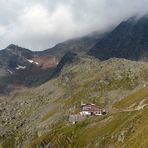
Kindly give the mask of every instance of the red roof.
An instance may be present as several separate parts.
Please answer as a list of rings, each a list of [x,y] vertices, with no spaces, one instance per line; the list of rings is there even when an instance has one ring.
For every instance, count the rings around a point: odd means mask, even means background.
[[[81,111],[88,111],[93,112],[98,111],[102,111],[102,109],[98,107],[94,104],[84,104],[86,105],[81,105]]]

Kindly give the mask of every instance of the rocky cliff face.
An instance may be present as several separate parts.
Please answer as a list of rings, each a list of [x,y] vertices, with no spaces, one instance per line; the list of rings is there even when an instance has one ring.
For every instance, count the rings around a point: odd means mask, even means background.
[[[102,60],[104,60],[115,57],[118,58],[124,58],[132,60],[146,60],[148,57],[148,17],[146,16],[144,17],[143,17],[138,20],[134,19],[130,19],[121,23],[107,36],[100,41],[90,50],[89,54],[94,56]]]

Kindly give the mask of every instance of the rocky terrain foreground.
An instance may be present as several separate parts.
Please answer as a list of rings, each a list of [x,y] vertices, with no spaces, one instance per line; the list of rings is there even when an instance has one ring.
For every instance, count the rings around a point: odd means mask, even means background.
[[[54,77],[44,84],[35,88],[24,88],[18,91],[16,90],[11,92],[10,96],[0,96],[0,147],[5,148],[69,148],[67,147],[76,148],[81,148],[85,147],[90,148],[94,147],[103,148],[114,148],[118,147],[127,148],[147,148],[148,142],[148,94],[148,66],[147,62],[138,62],[122,59],[113,58],[105,61],[101,61],[89,56],[77,56],[79,55],[69,53],[61,59],[61,61],[58,65]],[[68,121],[68,117],[70,114],[79,113],[81,102],[86,103],[93,103],[106,109],[107,114],[102,116],[90,116],[85,118],[81,121],[74,125]],[[67,56],[70,56],[70,62]]]

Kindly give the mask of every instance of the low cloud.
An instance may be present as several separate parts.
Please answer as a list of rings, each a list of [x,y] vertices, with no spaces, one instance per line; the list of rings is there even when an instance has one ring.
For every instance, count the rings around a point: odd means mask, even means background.
[[[42,50],[53,46],[57,43],[68,39],[85,35],[96,30],[99,32],[102,32],[118,24],[122,21],[134,15],[142,16],[147,13],[148,9],[148,0],[135,0],[131,1],[127,0],[59,0],[41,0],[31,0],[33,1],[25,0],[20,1],[18,0],[0,0],[0,13],[1,17],[0,22],[0,36],[1,40],[0,49],[5,48],[9,44],[13,43],[34,50]]]

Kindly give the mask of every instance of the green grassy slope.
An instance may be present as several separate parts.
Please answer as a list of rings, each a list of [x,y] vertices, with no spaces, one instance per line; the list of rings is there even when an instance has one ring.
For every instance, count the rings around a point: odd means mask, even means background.
[[[83,121],[75,125],[69,124],[58,125],[55,127],[53,129],[46,138],[48,137],[49,138],[51,143],[52,143],[57,147],[62,148],[69,147],[76,148],[91,147],[89,148],[96,147],[101,147],[99,148],[108,147],[113,147],[134,148],[147,148],[148,144],[148,134],[147,136],[148,128],[148,109],[147,105],[148,101],[148,87],[145,88],[140,90],[136,92],[129,96],[128,97],[128,102],[126,98],[119,102],[114,105],[115,110],[116,108],[120,109],[119,104],[123,104],[122,109],[125,108],[129,107],[133,103],[138,103],[143,100],[143,96],[145,98],[145,102],[143,103],[147,104],[144,108],[140,110],[126,111],[120,110],[102,117],[88,117]],[[142,95],[138,96],[137,97],[137,93],[142,93]]]

